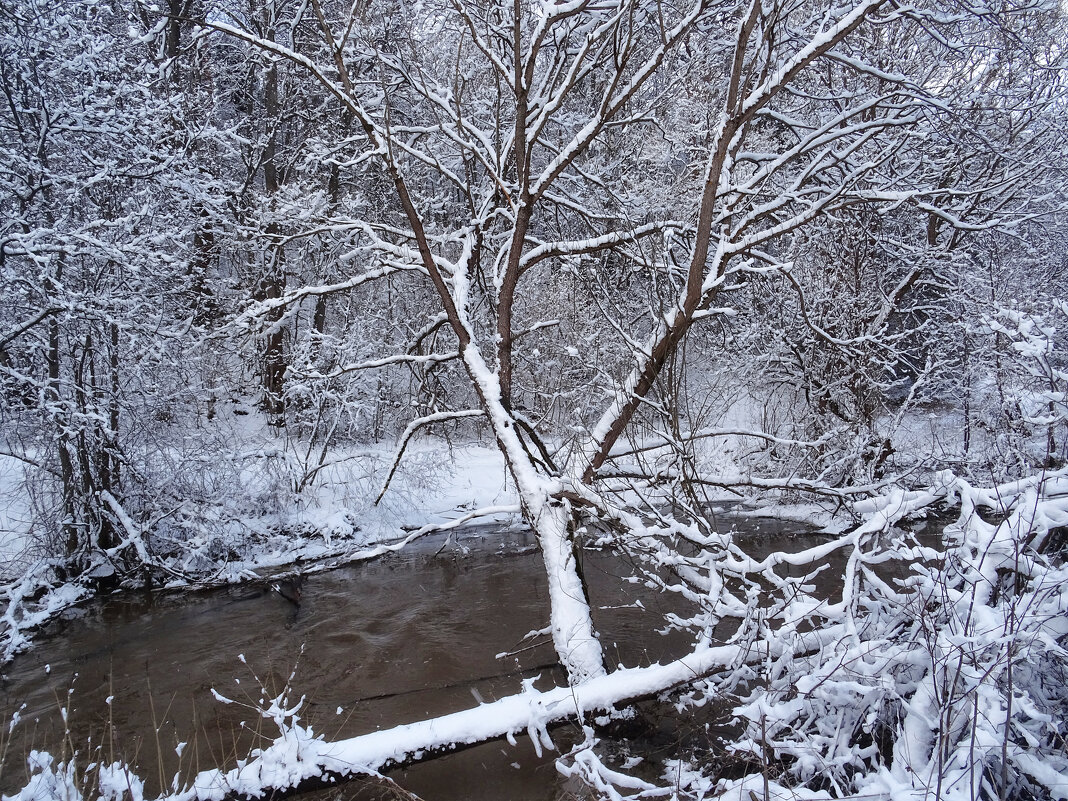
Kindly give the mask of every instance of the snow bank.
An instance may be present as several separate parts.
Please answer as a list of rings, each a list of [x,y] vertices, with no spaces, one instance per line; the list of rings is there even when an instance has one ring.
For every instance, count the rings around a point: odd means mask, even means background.
[[[503,457],[496,449],[477,446],[453,447],[433,439],[412,444],[381,503],[373,503],[385,480],[393,454],[391,446],[337,448],[300,493],[293,489],[293,476],[306,469],[268,433],[251,431],[246,450],[218,457],[217,464],[205,464],[199,480],[205,488],[230,486],[234,491],[212,495],[219,503],[184,501],[171,513],[140,522],[120,506],[118,516],[131,540],[151,545],[151,560],[176,588],[192,583],[232,583],[259,577],[264,572],[303,563],[369,558],[389,550],[385,543],[398,543],[469,520],[515,521],[520,513],[515,492],[507,480]],[[0,586],[0,665],[29,645],[31,630],[94,592],[92,571],[73,584],[61,582],[50,558],[31,559],[31,520],[21,463],[0,457],[0,582],[8,580]],[[115,575],[115,570],[100,556],[97,574]],[[240,465],[237,483],[227,474]]]

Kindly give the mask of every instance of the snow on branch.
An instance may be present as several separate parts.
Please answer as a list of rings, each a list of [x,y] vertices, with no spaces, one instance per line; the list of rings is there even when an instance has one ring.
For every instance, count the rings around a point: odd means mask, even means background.
[[[602,129],[630,100],[650,77],[654,74],[668,54],[686,35],[705,11],[705,2],[696,2],[671,30],[662,32],[662,39],[657,48],[635,71],[628,81],[621,85],[615,81],[610,81],[600,102],[595,116],[573,136],[571,140],[543,169],[531,186],[530,193],[533,198],[538,198],[552,185],[559,176],[594,140]],[[546,103],[544,115],[536,118],[530,126],[529,140],[534,141],[551,114],[553,103]],[[565,85],[565,92],[572,85]]]
[[[622,450],[613,447],[609,458],[614,459],[646,451],[675,446],[679,442],[687,442],[699,439],[731,437],[754,438],[778,444],[811,448],[820,447],[835,436],[836,432],[829,432],[814,440],[800,440],[780,437],[760,431],[745,429],[732,429],[705,428],[687,432],[683,432],[677,437],[660,437],[643,441],[640,445]]]
[[[398,354],[340,366],[328,373],[306,372],[300,372],[292,367],[293,372],[303,378],[316,379],[331,379],[355,372],[400,364],[416,366],[424,366],[443,363],[459,358],[459,353],[454,351],[445,353],[417,354]]]
[[[818,58],[831,50],[849,34],[866,20],[868,16],[884,4],[885,0],[867,0],[857,4],[839,19],[815,35],[787,61],[769,74],[762,83],[747,95],[740,105],[739,112],[745,115],[750,115],[766,104],[810,64]]]
[[[413,542],[428,535],[458,528],[476,519],[506,515],[511,516],[519,514],[521,510],[520,505],[495,505],[471,510],[457,518],[443,523],[431,523],[413,530],[397,542],[383,543],[350,554],[340,561],[345,563],[371,560],[387,554],[402,550]]]
[[[222,801],[233,797],[260,798],[278,791],[298,789],[303,784],[362,774],[377,775],[381,770],[484,741],[503,738],[514,744],[517,734],[527,733],[537,753],[555,748],[547,732],[549,725],[568,719],[584,720],[589,715],[613,714],[620,704],[657,694],[692,682],[709,672],[751,659],[756,661],[781,652],[779,646],[770,642],[751,645],[729,645],[702,649],[667,664],[620,670],[573,687],[560,687],[544,691],[534,689],[532,680],[525,681],[520,693],[462,711],[330,743],[294,721],[282,721],[280,736],[246,763],[229,771],[211,770],[198,773],[191,786],[157,801]],[[812,648],[827,638],[822,633],[808,636]],[[30,801],[31,796],[15,795],[13,801]],[[34,795],[34,801],[51,801]]]
[[[335,294],[354,289],[372,281],[392,275],[405,269],[395,264],[385,264],[342,281],[325,285],[309,285],[288,291],[280,297],[264,299],[253,304],[234,319],[226,328],[241,331],[251,328],[258,320],[267,316],[272,312],[298,303],[306,298]]]
[[[634,228],[628,231],[618,231],[587,239],[562,242],[554,242],[542,244],[524,253],[520,260],[520,270],[524,271],[547,258],[593,253],[620,244],[634,241],[642,237],[668,230],[686,229],[687,224],[681,221],[667,220],[648,223]]]
[[[385,494],[400,463],[408,443],[418,430],[426,426],[451,420],[484,416],[485,412],[480,409],[471,409],[458,411],[440,412],[418,418],[408,424],[401,436],[392,462],[392,466],[381,490],[374,502],[375,506],[379,503]]]
[[[14,326],[7,331],[0,334],[0,350],[9,343],[46,319],[65,310],[60,307],[48,307],[40,311],[26,320]]]

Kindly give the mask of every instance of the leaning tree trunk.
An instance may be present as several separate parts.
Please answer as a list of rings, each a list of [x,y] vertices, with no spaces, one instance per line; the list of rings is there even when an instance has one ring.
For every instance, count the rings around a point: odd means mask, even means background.
[[[547,574],[550,604],[550,622],[555,650],[568,673],[570,684],[576,685],[605,674],[603,652],[594,627],[585,585],[580,574],[573,536],[570,529],[572,506],[562,495],[560,481],[541,474],[520,440],[513,415],[503,404],[498,375],[488,369],[477,347],[469,346],[463,349],[464,362],[517,488],[525,516],[538,539]]]

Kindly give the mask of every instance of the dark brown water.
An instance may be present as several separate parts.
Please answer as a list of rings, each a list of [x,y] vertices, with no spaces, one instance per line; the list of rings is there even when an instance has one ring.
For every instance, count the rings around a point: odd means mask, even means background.
[[[547,636],[524,642],[525,634],[548,626],[548,601],[541,559],[528,533],[471,529],[440,553],[441,540],[426,542],[407,553],[308,576],[299,608],[266,587],[244,586],[176,595],[121,595],[95,602],[39,633],[34,648],[5,668],[0,693],[0,722],[23,706],[0,776],[0,788],[8,793],[26,784],[25,754],[34,747],[67,759],[77,749],[80,763],[123,758],[133,762],[153,795],[177,773],[184,779],[207,767],[228,767],[278,734],[271,723],[258,718],[256,707],[264,691],[273,697],[282,691],[291,675],[292,698],[306,697],[302,721],[333,740],[462,709],[518,691],[522,679],[538,675],[541,688],[565,681]],[[537,759],[526,737],[516,747],[493,742],[392,774],[396,781],[426,799],[560,799],[584,797],[582,788],[556,774],[551,753]],[[689,648],[685,636],[653,633],[665,605],[679,602],[618,578],[631,572],[626,562],[606,553],[586,552],[584,567],[608,664],[634,666],[679,657]],[[761,550],[804,548],[821,540],[798,525],[762,521],[744,525]],[[391,797],[381,786],[354,784],[319,794],[320,799]],[[553,735],[564,749],[573,734],[565,726]],[[212,690],[236,703],[219,703]]]

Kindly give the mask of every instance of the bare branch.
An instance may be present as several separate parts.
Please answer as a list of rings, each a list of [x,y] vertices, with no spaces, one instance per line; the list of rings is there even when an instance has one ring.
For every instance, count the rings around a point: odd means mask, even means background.
[[[381,490],[374,502],[376,506],[385,494],[394,475],[399,466],[402,457],[409,441],[418,430],[426,426],[451,420],[484,416],[485,412],[479,409],[450,412],[441,412],[418,418],[410,423],[400,437],[397,448],[392,461],[392,466]]]

